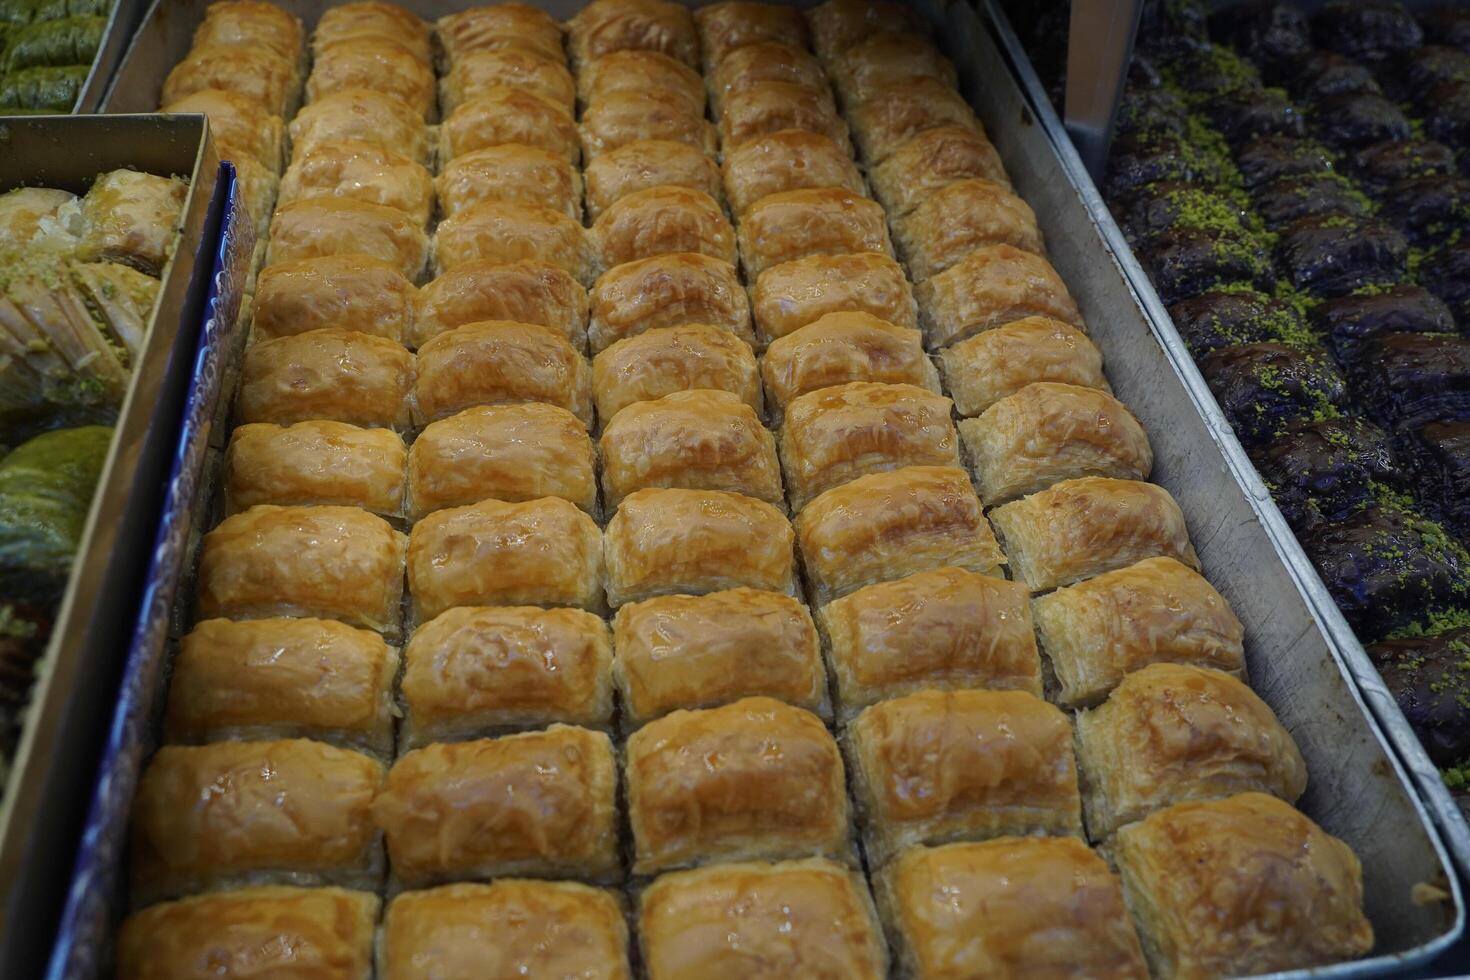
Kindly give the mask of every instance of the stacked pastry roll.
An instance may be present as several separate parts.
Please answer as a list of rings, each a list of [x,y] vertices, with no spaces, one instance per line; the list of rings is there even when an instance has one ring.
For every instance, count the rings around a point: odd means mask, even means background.
[[[167,113],[205,113],[220,157],[232,162],[238,172],[242,204],[261,234],[267,226],[286,155],[285,123],[299,106],[307,63],[306,36],[300,20],[266,0],[220,0],[209,5],[194,34],[188,55],[167,75],[160,96],[160,111]]]
[[[1202,574],[1179,506],[1154,483],[1148,436],[1111,391],[1082,316],[947,62],[899,3],[832,0],[810,10],[735,0],[691,10],[667,0],[595,0],[564,25],[519,2],[456,12],[429,28],[401,9],[369,1],[323,15],[256,301],[224,472],[223,518],[201,544],[194,628],[178,642],[161,748],[143,775],[133,826],[133,915],[118,942],[123,977],[159,976],[170,963],[279,957],[331,976],[630,976],[633,962],[650,977],[1197,976],[1285,969],[1357,956],[1372,944],[1356,857],[1292,807],[1307,778],[1292,737],[1246,684],[1242,625]]]

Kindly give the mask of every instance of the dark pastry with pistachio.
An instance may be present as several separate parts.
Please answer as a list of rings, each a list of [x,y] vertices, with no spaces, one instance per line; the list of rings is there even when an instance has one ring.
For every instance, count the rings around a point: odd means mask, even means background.
[[[1300,424],[1336,416],[1346,400],[1346,382],[1325,350],[1304,349],[1280,343],[1254,343],[1216,350],[1201,361],[1201,371],[1241,441],[1249,445],[1261,445]]]
[[[1359,150],[1351,156],[1351,170],[1368,194],[1379,194],[1403,180],[1416,177],[1454,173],[1456,166],[1454,152],[1443,144],[1432,140],[1412,139],[1403,141],[1379,142]]]
[[[1369,92],[1325,96],[1317,101],[1313,118],[1316,135],[1328,145],[1344,152],[1349,152],[1370,144],[1388,140],[1406,140],[1412,135],[1411,124],[1401,109],[1382,95]]]
[[[1470,340],[1456,335],[1397,333],[1379,336],[1363,344],[1349,366],[1357,395],[1373,415],[1386,425],[1403,431],[1414,430],[1435,421],[1470,421]]]
[[[1452,766],[1463,762],[1470,753],[1470,628],[1462,627],[1431,636],[1418,636],[1387,640],[1368,645],[1365,649],[1433,762],[1442,766]]]
[[[1338,174],[1328,173],[1283,178],[1254,188],[1252,196],[1256,211],[1267,228],[1277,232],[1304,218],[1339,216],[1356,219],[1367,217],[1371,211],[1371,202]]]
[[[1251,453],[1253,459],[1287,520],[1299,533],[1322,522],[1338,521],[1374,503],[1374,484],[1393,484],[1399,479],[1399,468],[1388,435],[1377,426],[1361,418],[1339,417],[1297,425],[1272,442]]]
[[[1470,539],[1470,422],[1456,421],[1431,423],[1418,430],[1410,441],[1418,482],[1424,496],[1431,502],[1436,516],[1443,520],[1464,540]]]
[[[1263,136],[1245,142],[1236,152],[1235,163],[1246,188],[1253,188],[1285,178],[1331,173],[1334,168],[1333,158],[1327,149],[1314,140],[1279,136]]]
[[[1313,31],[1317,43],[1325,48],[1359,60],[1377,61],[1420,46],[1424,41],[1424,31],[1405,5],[1390,0],[1345,0],[1326,4],[1313,18]]]
[[[1139,249],[1139,258],[1164,303],[1169,304],[1224,284],[1249,283],[1265,290],[1275,284],[1269,257],[1264,247],[1249,232],[1178,228],[1154,236]]]
[[[1345,362],[1357,361],[1358,348],[1367,340],[1388,333],[1446,333],[1455,330],[1455,321],[1449,309],[1437,296],[1420,286],[1398,285],[1386,289],[1354,294],[1322,302],[1312,309],[1312,325],[1323,334],[1326,343],[1338,359]]]
[[[1216,290],[1183,300],[1169,307],[1170,315],[1194,357],[1200,358],[1213,351],[1236,345],[1251,344],[1302,335],[1304,331],[1300,315],[1294,307],[1257,291],[1220,291]]]
[[[1282,272],[1297,289],[1321,298],[1340,296],[1371,285],[1388,285],[1399,281],[1405,273],[1408,244],[1403,233],[1381,221],[1357,219],[1335,215],[1302,219],[1283,231],[1278,239],[1276,257]]]

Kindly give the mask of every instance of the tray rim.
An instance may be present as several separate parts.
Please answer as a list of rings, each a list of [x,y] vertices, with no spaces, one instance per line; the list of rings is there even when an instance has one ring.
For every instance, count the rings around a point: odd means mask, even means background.
[[[171,432],[155,432],[156,401],[169,385],[169,374],[184,327],[180,321],[203,292],[202,269],[211,250],[207,232],[215,206],[215,181],[209,177],[219,162],[203,115],[99,116],[61,114],[49,116],[0,117],[0,126],[73,131],[97,127],[138,128],[141,137],[163,125],[193,143],[189,190],[184,202],[176,250],[160,275],[160,289],[148,333],[117,418],[71,572],[55,616],[52,635],[40,660],[17,748],[0,803],[0,974],[10,975],[11,957],[38,940],[13,926],[15,917],[43,921],[49,931],[61,906],[50,907],[27,889],[44,870],[36,866],[37,854],[66,849],[61,861],[71,861],[75,840],[37,842],[46,835],[47,801],[62,789],[59,782],[78,782],[85,800],[91,786],[87,773],[60,773],[53,758],[60,740],[78,739],[75,701],[99,675],[111,679],[110,667],[98,660],[109,638],[91,636],[109,593],[124,578],[129,557],[116,551],[129,507],[149,490],[139,471],[140,460],[156,442],[168,443]],[[145,511],[132,523],[145,526],[150,519]],[[89,741],[77,751],[90,752],[97,746]]]

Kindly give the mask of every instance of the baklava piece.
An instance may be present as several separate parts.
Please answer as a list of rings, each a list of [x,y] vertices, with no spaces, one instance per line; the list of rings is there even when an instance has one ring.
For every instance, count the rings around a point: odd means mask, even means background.
[[[730,391],[695,390],[672,393],[656,400],[633,403],[605,423],[599,446],[604,503],[611,511],[630,493],[650,487],[676,487],[699,490],[733,491],[782,507],[784,498],[775,440],[751,407]]]
[[[426,425],[407,453],[408,514],[411,520],[421,519],[434,511],[493,499],[515,503],[550,497],[564,498],[592,515],[598,514],[594,447],[583,422],[566,409],[540,402],[473,407]]]
[[[713,709],[675,712],[647,724],[627,740],[624,775],[634,847],[634,873],[641,875],[695,865],[743,861],[824,857],[851,863],[854,855],[842,758],[835,740],[815,714],[768,698],[754,697]]]
[[[1042,692],[1042,676],[1027,592],[1022,584],[946,566],[861,588],[822,607],[817,614],[835,681],[840,718],[849,719],[863,708],[884,699],[926,690],[989,689],[1023,691],[1039,697]]]
[[[1245,681],[1244,628],[1222,596],[1197,572],[1173,558],[1158,556],[1062,589],[1035,600],[1033,608],[1037,634],[1059,687],[1055,700],[1069,708],[1098,704],[1124,677],[1153,663],[1168,663],[1209,667]]]
[[[1071,723],[1060,709],[1023,691],[961,690],[927,690],[870,705],[849,724],[845,736],[854,778],[854,794],[863,821],[866,850],[875,867],[881,867],[910,846],[1011,836],[1082,835],[1082,813]]]
[[[1206,668],[1158,662],[1126,676],[1102,706],[1077,714],[1077,750],[1088,833],[1095,840],[1106,839],[1122,826],[1175,803],[1221,798],[1242,792],[1264,792],[1294,803],[1306,789],[1307,769],[1296,744],[1268,706],[1243,683],[1230,675]]]
[[[240,622],[217,619],[203,620],[181,639],[173,664],[164,729],[168,742],[189,744],[237,739],[310,738],[391,757],[394,725],[393,688],[400,654],[375,633],[328,620],[275,618]]]
[[[403,650],[401,749],[414,749],[430,743],[483,737],[501,732],[539,727],[560,722],[607,730],[613,714],[612,652],[608,628],[600,618],[582,610],[503,605],[499,607],[462,607],[449,610],[419,627]]]
[[[1220,801],[1178,804],[1119,830],[1111,850],[1154,977],[1245,975],[1306,968],[1357,958],[1372,950],[1375,932],[1363,912],[1362,866],[1350,847],[1277,798],[1259,793],[1246,793]]]
[[[384,779],[384,764],[367,756],[314,741],[301,739],[269,742],[224,741],[202,746],[163,746],[143,770],[133,807],[131,838],[132,896],[139,905],[188,893],[255,883],[329,884],[368,889],[377,888],[383,869],[382,847],[370,810]]]
[[[398,634],[407,538],[382,519],[356,508],[335,506],[293,507],[259,505],[227,518],[203,537],[200,553],[197,594],[197,618],[253,619],[276,616],[317,616],[375,630],[391,637]]]
[[[612,624],[616,656],[613,673],[621,694],[625,727],[634,728],[676,709],[707,708],[752,696],[769,697],[831,717],[817,633],[809,612],[791,596],[744,587],[700,596],[674,595],[621,606]]]
[[[404,506],[404,470],[409,455],[401,436],[388,428],[367,429],[336,421],[312,420],[285,426],[266,423],[243,424],[232,431],[224,462],[225,513],[234,514],[259,504],[294,505],[335,505],[357,507],[388,518],[401,516]]]
[[[517,876],[575,877],[598,882],[614,882],[620,875],[616,804],[617,772],[612,743],[606,734],[556,723],[545,730],[467,742],[433,744],[398,757],[372,807],[373,817],[384,834],[395,886],[417,887],[452,880],[479,880]]]
[[[608,603],[614,607],[662,595],[708,593],[742,586],[793,595],[796,591],[792,527],[780,510],[770,504],[737,493],[680,489],[645,489],[626,496],[607,526],[605,536]]]
[[[998,577],[1006,561],[965,472],[953,467],[915,466],[862,477],[823,493],[804,508],[795,523],[813,604],[821,605],[864,586],[905,577],[913,573],[951,566]]]
[[[452,607],[490,605],[570,606],[596,611],[603,607],[603,569],[601,533],[595,521],[575,505],[560,498],[546,497],[519,503],[485,500],[473,505],[440,510],[419,521],[412,529],[407,554],[408,578],[414,604],[415,622],[424,623]]]
[[[382,923],[377,975],[384,980],[417,980],[428,975],[439,978],[532,976],[577,977],[586,980],[630,980],[628,927],[622,903],[614,893],[578,883],[511,878],[487,884],[456,884],[400,894],[389,903]]]

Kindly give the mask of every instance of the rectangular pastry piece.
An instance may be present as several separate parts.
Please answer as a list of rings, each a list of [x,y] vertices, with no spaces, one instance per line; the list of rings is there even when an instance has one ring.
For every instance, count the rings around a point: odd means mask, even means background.
[[[259,0],[225,0],[211,3],[205,8],[203,17],[191,38],[191,48],[201,48],[213,45],[263,48],[300,67],[305,63],[305,32],[301,21],[276,4]]]
[[[827,0],[805,11],[814,49],[824,63],[836,69],[841,55],[865,38],[877,32],[917,32],[921,29],[918,20],[907,5],[897,0]]]
[[[330,884],[376,889],[383,870],[381,843],[370,810],[384,779],[384,764],[363,754],[304,739],[265,742],[224,741],[201,746],[163,746],[144,769],[133,805],[131,832],[132,899],[137,906],[188,893],[252,883]]]
[[[264,886],[199,895],[150,907],[127,918],[117,933],[117,980],[184,980],[198,976],[207,963],[254,972],[261,976],[297,974],[325,980],[371,980],[375,925],[381,900],[372,893],[331,888]]]
[[[644,489],[627,496],[608,523],[604,539],[608,604],[613,607],[662,595],[686,593],[699,594],[743,586],[794,595],[796,588],[792,527],[780,510],[769,504],[737,493],[681,489]]]
[[[795,398],[820,390],[859,381],[917,386],[937,395],[941,389],[937,371],[922,346],[922,337],[916,330],[900,327],[863,312],[833,312],[772,342],[762,358],[761,371],[772,408],[782,412]]]
[[[434,183],[442,214],[450,216],[481,202],[494,201],[534,205],[564,212],[570,217],[580,220],[582,191],[579,171],[562,156],[540,148],[514,144],[508,144],[471,151],[446,162]]]
[[[512,143],[535,147],[551,152],[575,165],[581,158],[580,135],[572,115],[562,106],[514,86],[499,85],[487,88],[458,105],[440,126],[438,154],[441,161],[449,161],[463,154],[487,147]]]
[[[926,690],[877,703],[863,710],[846,728],[846,743],[869,861],[878,868],[912,845],[1007,836],[1082,835],[1083,825],[1072,728],[1063,711],[1025,691],[964,690]]]
[[[906,851],[875,882],[881,908],[894,941],[899,978],[979,976],[1009,978],[1089,976],[1111,980],[1146,980],[1149,972],[1118,880],[1100,856],[1072,837],[1010,837],[978,843],[960,843]]]
[[[531,403],[472,407],[424,427],[407,454],[408,515],[414,521],[435,511],[495,499],[508,502],[524,502],[548,496],[566,499],[595,517],[598,511],[594,447],[583,423],[573,413],[552,404]]]
[[[435,32],[446,63],[451,64],[464,54],[477,50],[511,46],[522,46],[534,49],[549,57],[564,57],[562,24],[545,11],[526,3],[516,2],[502,2],[459,11],[439,18],[435,23]]]
[[[1153,557],[1172,557],[1198,571],[1199,565],[1180,507],[1166,489],[1140,481],[1095,477],[1068,480],[994,510],[990,515],[1015,575],[1035,593],[1070,584]]]
[[[401,436],[387,428],[366,429],[340,422],[317,420],[299,422],[289,426],[261,423],[241,425],[232,432],[224,461],[225,513],[234,514],[259,504],[296,505],[336,505],[356,507],[387,517],[400,516],[404,509],[404,473],[409,454]]]
[[[598,217],[589,233],[598,254],[599,271],[605,272],[621,264],[668,253],[694,252],[734,264],[737,258],[735,232],[720,205],[709,194],[681,187],[655,187],[625,196],[610,206]]]
[[[632,729],[678,708],[707,708],[751,696],[771,697],[831,717],[816,628],[807,609],[789,595],[739,588],[700,596],[672,595],[621,606],[612,624],[615,650],[614,677],[621,694],[625,727]]]
[[[351,140],[317,142],[310,152],[296,157],[281,180],[278,205],[283,207],[300,200],[320,198],[345,198],[392,208],[403,213],[419,226],[426,227],[434,204],[434,183],[425,167],[411,158],[375,142]]]
[[[692,252],[663,254],[623,264],[604,272],[590,292],[588,338],[593,353],[602,351],[615,342],[655,328],[697,323],[722,328],[752,345],[756,339],[751,326],[750,303],[732,262]]]
[[[420,980],[425,977],[452,980],[487,977],[575,977],[587,980],[630,980],[628,927],[621,900],[612,892],[571,882],[502,878],[490,884],[458,884],[400,894],[389,903],[382,926],[377,975],[382,980]]]
[[[593,0],[566,23],[573,62],[582,70],[597,58],[625,50],[654,51],[667,55],[695,69],[699,66],[699,43],[691,11],[682,4],[665,0]]]
[[[366,88],[346,88],[325,96],[302,108],[290,122],[289,129],[292,159],[300,159],[309,155],[319,146],[344,140],[372,143],[398,153],[427,166],[433,159],[430,131],[420,114],[396,97]]]
[[[161,87],[160,104],[167,105],[204,90],[221,90],[234,93],[249,99],[270,115],[288,117],[299,101],[301,88],[300,68],[298,63],[264,47],[215,43],[191,49],[184,59],[170,70]]]
[[[1039,254],[1045,254],[1042,235],[1029,205],[1002,185],[979,177],[951,183],[931,193],[909,214],[894,220],[894,239],[915,280],[927,279],[953,266],[977,248],[1000,244]]]
[[[603,569],[601,532],[592,518],[565,499],[546,497],[517,504],[487,499],[472,505],[441,510],[419,521],[412,530],[408,549],[408,576],[416,622],[423,623],[454,606],[509,605],[571,606],[595,611],[603,606]]]
[[[594,279],[594,251],[580,222],[559,211],[535,205],[487,201],[464,209],[442,221],[437,228],[434,241],[435,273],[440,276],[466,264],[479,261],[506,263],[530,260],[548,263],[566,271],[586,286]]]
[[[258,342],[245,351],[236,408],[237,420],[242,423],[274,423],[280,425],[323,419],[367,427],[384,427],[406,432],[411,426],[411,403],[415,378],[415,356],[393,340],[341,328],[325,328]]]
[[[1044,257],[1004,244],[976,248],[945,272],[917,284],[913,292],[919,308],[919,322],[931,350],[946,347],[970,336],[1027,317],[1039,316],[1059,320],[1085,332],[1084,322],[1064,282]]]
[[[634,844],[634,874],[644,875],[686,866],[749,860],[825,857],[851,863],[854,858],[842,759],[835,741],[816,715],[768,698],[754,696],[714,709],[675,712],[647,724],[627,740],[624,780]]]
[[[617,776],[612,743],[606,734],[556,723],[545,730],[476,741],[433,744],[402,755],[390,770],[385,787],[373,805],[373,816],[384,833],[395,886],[418,886],[453,880],[478,880],[520,875],[574,877],[598,882],[616,880],[620,874],[615,796]]]
[[[960,421],[959,432],[975,471],[981,499],[988,508],[1043,489],[1062,480],[1086,476],[1097,476],[1146,481],[1152,469],[1153,455],[1146,433],[1131,412],[1110,394],[1096,389],[1053,382],[1036,382],[988,407],[980,417]]]
[[[637,140],[604,152],[588,162],[585,171],[586,209],[593,222],[610,206],[628,195],[660,186],[678,186],[701,192],[718,199],[721,194],[719,165],[699,146],[664,138]]]
[[[449,115],[460,105],[496,87],[510,86],[539,97],[569,112],[573,111],[576,98],[576,85],[562,58],[549,56],[527,46],[515,45],[467,52],[453,62],[440,82],[439,97],[444,112]]]
[[[889,30],[868,34],[845,51],[842,58],[834,63],[834,85],[846,103],[860,102],[875,93],[920,78],[934,79],[952,88],[958,83],[955,67],[927,38],[911,32]]]
[[[964,417],[976,417],[1005,397],[1013,395],[1034,382],[1054,382],[1112,392],[1102,369],[1102,356],[1096,345],[1074,326],[1044,316],[1029,316],[982,332],[938,352],[940,364],[957,412]]]
[[[959,439],[950,416],[950,399],[915,385],[856,381],[803,394],[787,404],[780,442],[781,459],[793,511],[798,511],[820,494],[864,475],[912,466],[960,466]]]
[[[313,738],[387,757],[393,753],[393,682],[399,666],[399,653],[375,633],[328,620],[308,619],[265,619],[242,622],[214,619],[202,621],[181,639],[173,665],[164,728],[167,742],[198,743],[230,739]]]
[[[260,104],[238,93],[217,89],[204,89],[161,107],[159,111],[167,114],[184,113],[204,113],[209,119],[210,130],[221,157],[238,161],[243,158],[252,160],[271,173],[279,173],[283,164],[285,128],[280,117],[271,114]]]
[[[366,37],[393,39],[409,50],[421,61],[430,63],[430,26],[403,7],[378,0],[358,0],[354,2],[337,5],[325,11],[318,22],[312,36],[313,49],[318,52],[330,45]]]
[[[807,47],[808,35],[800,10],[786,5],[745,0],[724,0],[696,10],[694,16],[700,39],[703,64],[706,72],[710,71],[735,50],[756,43],[772,41],[787,43],[799,48]]]
[[[685,144],[711,156],[719,151],[719,134],[714,125],[705,118],[703,104],[694,105],[680,92],[664,88],[651,87],[643,89],[623,89],[600,94],[584,108],[579,126],[585,155],[591,160],[634,143],[649,141],[665,141]]]
[[[1309,968],[1354,959],[1372,951],[1375,932],[1364,914],[1361,864],[1351,849],[1283,801],[1261,793],[1245,793],[1220,801],[1177,804],[1121,829],[1114,838],[1112,853],[1154,977],[1174,978],[1245,975]]]
[[[604,55],[580,67],[577,76],[579,99],[584,107],[590,107],[605,99],[622,93],[657,92],[679,97],[699,117],[703,118],[706,98],[704,83],[698,71],[669,55],[650,50],[625,49]]]
[[[437,117],[435,77],[431,66],[397,37],[363,36],[315,46],[312,69],[306,85],[306,101],[310,103],[346,89],[366,88],[399,99],[426,122],[433,122]]]
[[[1125,676],[1156,662],[1188,664],[1224,671],[1244,681],[1243,627],[1223,597],[1198,573],[1171,557],[1157,557],[1063,588],[1032,602],[1037,634],[1059,688],[1054,700],[1070,708],[1100,703]]]
[[[985,517],[965,471],[954,467],[913,466],[889,472],[867,475],[823,493],[804,508],[795,523],[813,605],[821,605],[864,586],[900,578],[921,571],[952,566],[999,578],[1006,560]]]
[[[888,974],[887,951],[868,888],[860,873],[820,858],[776,863],[739,863],[672,873],[660,877],[640,895],[639,928],[642,958],[650,976],[666,980],[731,980],[755,976],[846,978],[853,980],[883,980]]]
[[[403,212],[390,207],[347,198],[316,198],[296,201],[277,210],[271,224],[267,265],[323,256],[346,255],[364,255],[392,264],[410,281],[417,280],[425,265],[428,253],[428,241],[422,224]]]
[[[613,709],[611,669],[612,649],[608,626],[598,617],[582,610],[509,607],[460,607],[445,612],[416,629],[404,651],[402,748],[411,749],[436,741],[450,741],[563,722],[601,729],[610,727]]]
[[[717,119],[726,100],[752,87],[768,82],[787,83],[815,93],[830,93],[830,86],[818,60],[804,48],[780,41],[760,41],[734,50],[706,75],[711,105]],[[735,147],[724,147],[728,151]]]
[[[200,549],[196,614],[198,618],[252,619],[275,616],[317,616],[371,629],[391,637],[399,633],[407,537],[378,517],[356,508],[335,506],[286,507],[260,505],[229,517],[204,536]]]
[[[319,329],[336,328],[381,337],[403,345],[412,334],[417,293],[413,285],[394,264],[362,255],[347,254],[316,257],[275,264],[261,271],[257,281],[253,309],[252,336],[255,341],[295,335]]]
[[[421,346],[441,334],[464,325],[481,321],[504,320],[541,326],[563,335],[578,353],[586,347],[587,295],[585,288],[565,270],[548,263],[528,260],[506,264],[484,260],[465,263],[431,281],[419,290],[413,328],[408,337],[411,346]]]
[[[962,95],[944,81],[923,77],[873,87],[863,100],[849,103],[847,115],[860,156],[871,168],[879,166],[912,138],[925,130],[954,125],[971,129],[984,137],[985,130]]]
[[[751,140],[786,130],[803,130],[825,136],[846,151],[851,151],[847,126],[837,111],[830,91],[825,85],[818,87],[791,81],[763,80],[747,82],[721,96],[719,132],[721,146],[733,151]]]
[[[885,213],[876,202],[844,188],[818,188],[783,192],[767,196],[748,208],[741,217],[739,236],[741,260],[748,277],[756,277],[773,266],[814,255],[834,255],[869,252],[892,256]]]
[[[184,179],[159,176],[123,168],[99,175],[80,202],[78,257],[85,261],[122,263],[153,276],[159,276],[172,255],[188,186]]]
[[[1187,665],[1156,663],[1124,677],[1103,705],[1077,714],[1077,751],[1089,837],[1098,840],[1160,808],[1185,801],[1213,799],[1248,791],[1265,792],[1294,803],[1306,789],[1308,771],[1295,742],[1268,706],[1240,680],[1219,671]]]
[[[785,129],[747,140],[737,147],[726,150],[722,167],[725,193],[735,214],[739,215],[759,200],[771,194],[794,190],[827,187],[844,188],[858,195],[866,193],[863,177],[846,148],[826,135],[801,129]]]
[[[966,126],[943,126],[921,132],[904,143],[883,163],[871,169],[869,177],[875,196],[895,219],[906,216],[937,191],[955,182],[975,178],[985,178],[1007,189],[1012,187],[995,147],[981,134]]]
[[[888,255],[866,252],[843,255],[813,255],[772,267],[759,275],[751,292],[751,308],[761,340],[765,344],[834,312],[863,312],[901,327],[918,327],[917,309],[912,289],[900,265]]]
[[[630,493],[650,487],[677,487],[689,489],[731,491],[785,507],[775,438],[763,425],[753,409],[732,392],[702,389],[676,392],[655,400],[633,403],[605,423],[599,446],[604,504],[611,511]]]
[[[655,400],[676,392],[703,389],[731,392],[757,412],[763,410],[763,398],[756,358],[747,342],[726,329],[705,324],[688,324],[654,329],[615,342],[592,358],[592,387],[599,417],[606,426],[621,409],[636,402]]]
[[[532,324],[503,321],[482,321],[457,327],[427,340],[418,351],[415,399],[421,420],[426,422],[447,417],[472,406],[542,402],[569,410],[589,428],[593,421],[589,364],[561,333]]]
[[[839,718],[846,720],[874,702],[927,689],[947,690],[973,688],[1020,690],[1039,697],[1042,693],[1041,668],[1025,586],[999,578],[950,567],[916,573],[896,580],[870,585],[830,602],[816,613],[836,687]]]

